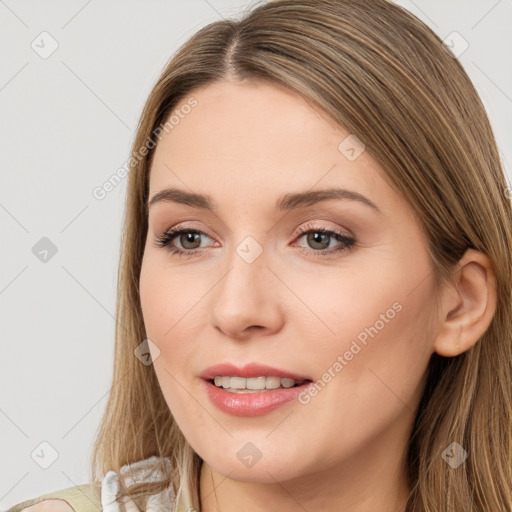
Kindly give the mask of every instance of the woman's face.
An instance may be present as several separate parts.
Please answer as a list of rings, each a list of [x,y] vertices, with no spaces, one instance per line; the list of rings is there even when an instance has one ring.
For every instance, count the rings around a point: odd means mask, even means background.
[[[431,353],[434,283],[426,245],[412,210],[384,178],[384,171],[370,156],[359,141],[318,112],[297,94],[268,84],[218,82],[186,98],[175,108],[178,114],[157,145],[151,170],[149,200],[170,187],[183,192],[164,195],[150,206],[148,231],[140,279],[141,305],[159,382],[170,410],[189,443],[213,470],[236,480],[259,482],[282,481],[323,471],[383,463],[385,472],[396,471],[406,443]],[[274,391],[225,391],[206,380],[213,376],[236,376],[236,369],[208,369],[224,362],[233,365],[252,380],[221,378],[226,386],[281,386]],[[168,246],[156,247],[156,241],[172,228],[186,228],[185,233],[167,237]],[[364,196],[329,197],[319,192],[339,188]],[[179,200],[189,194],[209,196],[211,210],[195,200]],[[296,382],[281,379],[287,375],[309,380],[298,389],[285,387]],[[243,370],[252,363],[253,373]]]

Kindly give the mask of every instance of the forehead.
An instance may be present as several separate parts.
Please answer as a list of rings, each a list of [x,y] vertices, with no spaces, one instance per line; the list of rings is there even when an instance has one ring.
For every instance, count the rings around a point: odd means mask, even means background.
[[[294,92],[267,83],[243,82],[219,82],[193,92],[184,98],[172,112],[177,114],[171,127],[162,137],[156,148],[150,176],[150,197],[164,187],[177,186],[225,200],[233,204],[237,201],[242,205],[261,196],[270,199],[290,192],[337,186],[354,190],[381,203],[387,201],[399,200],[382,177],[383,171],[365,150],[354,160],[348,159],[339,147],[351,134]],[[192,99],[196,102],[193,108],[183,108]]]
[[[293,161],[306,157],[311,160],[311,150],[321,148],[331,152],[337,149],[337,141],[345,132],[332,122],[328,125],[325,115],[323,116],[296,93],[267,83],[241,82],[218,82],[189,95],[176,106],[175,111],[179,112],[192,96],[198,104],[183,116],[170,132],[165,134],[159,149],[166,149],[174,152],[177,158],[187,157],[204,160],[221,159],[226,161],[239,160],[239,161],[273,159]]]

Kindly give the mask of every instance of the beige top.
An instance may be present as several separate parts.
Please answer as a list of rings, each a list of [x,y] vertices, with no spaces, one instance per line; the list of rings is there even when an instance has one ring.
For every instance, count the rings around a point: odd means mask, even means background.
[[[120,488],[119,475],[113,471],[108,471],[101,482],[101,486],[96,487],[89,484],[85,484],[67,488],[48,493],[32,499],[26,500],[11,507],[5,512],[18,512],[44,500],[51,499],[61,499],[67,502],[75,512],[135,512],[139,510],[133,501],[126,497],[122,500],[117,501],[117,496]],[[160,480],[163,476],[160,470],[155,470],[155,464],[159,458],[155,456],[147,458],[121,467],[121,473],[124,477],[127,486],[145,481],[153,481]],[[174,504],[175,498],[171,483],[164,491],[146,497],[144,509],[148,512],[169,512]],[[170,468],[170,459],[163,459],[169,470]]]
[[[20,512],[24,509],[46,499],[63,499],[72,507],[75,512],[100,512],[102,509],[101,505],[100,492],[98,489],[86,484],[60,490],[45,494],[38,497],[21,502],[8,509],[8,512]]]

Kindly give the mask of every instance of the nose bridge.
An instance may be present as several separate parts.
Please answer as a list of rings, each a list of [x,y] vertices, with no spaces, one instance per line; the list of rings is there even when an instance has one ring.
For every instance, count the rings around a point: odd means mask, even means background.
[[[238,244],[233,247],[232,253],[228,259],[228,272],[219,284],[223,294],[227,298],[231,297],[235,302],[242,301],[256,301],[261,299],[261,293],[269,288],[265,284],[265,280],[269,278],[269,273],[267,268],[268,256],[263,247],[252,235],[246,235]]]
[[[217,285],[216,290],[212,297],[211,314],[211,322],[227,334],[234,337],[238,336],[247,328],[254,326],[264,327],[271,330],[277,328],[281,320],[281,314],[278,297],[275,291],[275,283],[272,279],[272,274],[267,267],[269,260],[268,255],[261,244],[252,235],[246,235],[233,249],[232,253],[228,259],[228,266],[225,274]]]

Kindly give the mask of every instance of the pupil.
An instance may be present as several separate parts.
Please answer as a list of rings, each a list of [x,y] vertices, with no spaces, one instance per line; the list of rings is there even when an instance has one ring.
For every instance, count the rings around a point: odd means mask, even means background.
[[[189,242],[194,243],[194,239],[197,237],[199,237],[199,234],[197,233],[189,233],[184,235],[186,240],[185,244],[182,244],[186,247],[186,245],[184,245]]]
[[[327,237],[327,235],[323,233],[315,232],[314,232],[310,234],[310,243],[312,242],[313,244],[317,243],[321,244],[321,241],[322,237]]]

